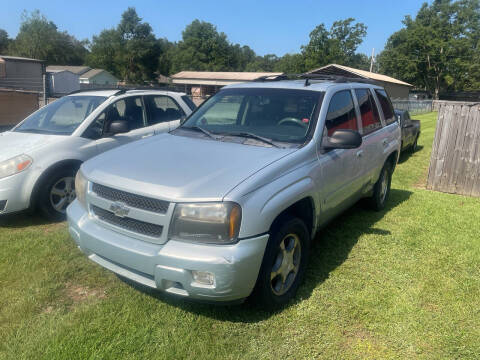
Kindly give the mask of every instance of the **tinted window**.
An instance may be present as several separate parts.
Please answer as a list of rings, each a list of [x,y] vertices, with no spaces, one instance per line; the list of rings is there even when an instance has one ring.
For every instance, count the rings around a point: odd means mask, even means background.
[[[362,126],[363,130],[361,134],[366,135],[382,127],[377,108],[372,95],[369,89],[356,89],[355,92],[359,106],[360,112],[361,114]]]
[[[385,118],[386,124],[390,124],[394,122],[395,122],[395,118],[394,111],[393,107],[389,98],[385,91],[380,89],[375,89],[376,94],[379,101]]]
[[[331,99],[328,110],[325,124],[328,136],[331,136],[337,129],[343,129],[358,130],[358,129],[353,100],[350,90],[342,91],[335,94]]]
[[[308,133],[320,98],[322,93],[316,91],[260,88],[234,88],[222,90],[212,97],[195,112],[180,128],[199,126],[214,133],[225,135],[232,135],[246,132],[281,142],[291,142],[295,143],[304,142]]]
[[[33,132],[54,134],[69,135],[81,124],[90,113],[106,100],[106,97],[94,96],[65,96],[42,108],[27,118],[15,131],[26,132]]]

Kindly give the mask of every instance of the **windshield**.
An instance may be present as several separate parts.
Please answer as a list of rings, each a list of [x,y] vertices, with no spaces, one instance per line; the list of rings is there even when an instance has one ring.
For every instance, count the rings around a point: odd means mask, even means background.
[[[14,131],[21,132],[27,132],[42,133],[62,135],[71,135],[75,130],[85,119],[88,115],[107,99],[106,97],[96,96],[65,96],[45,106],[25,119]]]
[[[310,130],[313,126],[314,120],[322,92],[306,90],[259,88],[234,88],[222,90],[206,102],[182,124],[181,129],[189,129],[200,128],[214,135],[225,135],[257,137],[258,140],[267,139],[272,141],[296,143],[304,143]]]

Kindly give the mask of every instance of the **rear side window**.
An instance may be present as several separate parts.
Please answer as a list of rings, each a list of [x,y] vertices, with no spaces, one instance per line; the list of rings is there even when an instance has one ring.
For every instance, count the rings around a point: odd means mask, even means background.
[[[356,89],[355,92],[357,99],[360,111],[363,131],[362,135],[367,135],[382,127],[377,108],[372,95],[369,89]]]
[[[341,129],[358,130],[357,122],[356,118],[354,105],[352,96],[350,90],[346,90],[335,93],[331,99],[328,110],[325,124],[328,136],[330,136],[337,130]]]
[[[160,95],[150,95],[145,97],[145,101],[147,105],[149,118],[148,125],[159,124],[157,123],[167,122],[175,120],[179,120],[184,114],[183,110],[181,109],[173,99],[168,96]]]
[[[385,91],[382,89],[375,89],[376,94],[381,106],[385,119],[387,125],[392,123],[395,122],[395,116],[393,107],[389,98]]]

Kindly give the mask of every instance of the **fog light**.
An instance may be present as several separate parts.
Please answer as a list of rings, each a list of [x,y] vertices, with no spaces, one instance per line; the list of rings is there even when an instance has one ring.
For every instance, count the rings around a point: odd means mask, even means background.
[[[193,278],[196,283],[203,285],[214,285],[215,280],[215,276],[211,273],[206,271],[192,271]]]

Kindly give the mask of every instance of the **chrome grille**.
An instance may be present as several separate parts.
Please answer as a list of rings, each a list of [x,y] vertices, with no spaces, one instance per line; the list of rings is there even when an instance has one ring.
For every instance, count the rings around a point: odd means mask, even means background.
[[[162,214],[165,214],[167,211],[169,206],[169,202],[138,195],[115,189],[102,185],[94,183],[92,186],[92,191],[102,198],[112,201],[119,201],[123,202],[131,207]]]
[[[163,226],[149,223],[134,219],[126,217],[122,218],[117,216],[113,213],[107,210],[98,207],[94,205],[91,205],[91,209],[94,214],[101,220],[112,225],[114,225],[126,230],[127,230],[147,236],[158,238],[162,236]]]

